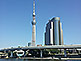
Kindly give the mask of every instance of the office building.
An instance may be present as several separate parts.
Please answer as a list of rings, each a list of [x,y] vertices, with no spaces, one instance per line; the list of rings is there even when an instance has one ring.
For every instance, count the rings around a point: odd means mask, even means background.
[[[62,45],[63,43],[63,35],[62,24],[60,22],[60,18],[59,17],[55,17],[50,20],[49,21],[46,25],[45,40],[45,45]]]
[[[31,42],[30,43],[29,41],[28,46],[31,46]]]

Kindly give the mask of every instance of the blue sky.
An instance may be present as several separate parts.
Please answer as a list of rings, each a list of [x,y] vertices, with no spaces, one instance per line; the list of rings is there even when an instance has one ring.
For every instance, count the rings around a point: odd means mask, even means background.
[[[36,0],[36,22],[37,20],[36,29],[36,44],[45,44],[43,43],[44,41],[44,35],[46,23],[49,22],[47,21],[53,17],[56,17],[57,16],[61,18],[61,21],[63,25],[61,26],[63,26],[63,30],[64,44],[68,45],[73,44],[81,44],[81,0]],[[32,16],[33,0],[0,0],[0,48],[12,47],[16,46],[15,47],[19,45],[22,46],[26,46],[28,42],[31,42],[32,38],[32,24],[31,26]]]

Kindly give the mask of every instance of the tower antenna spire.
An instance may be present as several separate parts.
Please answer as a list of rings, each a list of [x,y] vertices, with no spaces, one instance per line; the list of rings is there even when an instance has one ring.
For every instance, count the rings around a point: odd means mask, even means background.
[[[35,15],[35,0],[33,0],[33,15]]]

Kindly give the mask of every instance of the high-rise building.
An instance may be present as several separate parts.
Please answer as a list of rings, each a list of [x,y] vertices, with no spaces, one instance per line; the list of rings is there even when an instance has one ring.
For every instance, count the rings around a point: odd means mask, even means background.
[[[35,14],[35,0],[33,0],[33,15],[32,28],[32,46],[35,46],[36,36],[36,27]]]
[[[62,24],[60,22],[60,18],[59,17],[55,17],[50,20],[49,21],[46,25],[45,40],[45,45],[63,45],[63,35]]]

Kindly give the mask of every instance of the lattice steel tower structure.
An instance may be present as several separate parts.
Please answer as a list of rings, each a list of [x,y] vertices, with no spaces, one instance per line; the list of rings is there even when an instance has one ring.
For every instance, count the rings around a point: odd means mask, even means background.
[[[35,0],[33,0],[33,13],[32,17],[33,15],[32,27],[32,46],[35,46],[36,36],[36,27],[35,14]]]

